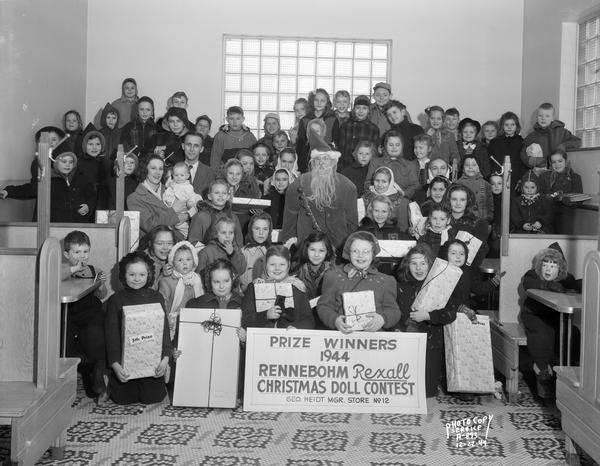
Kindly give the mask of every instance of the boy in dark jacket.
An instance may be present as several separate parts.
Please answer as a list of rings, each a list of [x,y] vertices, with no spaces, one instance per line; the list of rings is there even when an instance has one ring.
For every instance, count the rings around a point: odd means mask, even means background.
[[[525,138],[521,154],[521,158],[524,164],[531,168],[547,168],[549,157],[558,147],[566,151],[576,149],[581,146],[581,139],[573,135],[570,131],[566,129],[564,123],[558,120],[554,120],[554,108],[552,104],[548,103],[544,103],[538,108],[537,117],[537,121],[531,133]]]
[[[561,315],[539,302],[531,298],[528,298],[524,301],[520,316],[526,330],[528,350],[533,360],[533,370],[536,374],[538,395],[543,398],[554,398],[554,375],[552,369],[552,365],[555,360],[555,337],[559,326]],[[524,290],[535,289],[564,293],[569,289],[575,289],[581,292],[581,282],[576,280],[567,270],[567,263],[562,250],[557,243],[553,243],[549,247],[538,252],[533,260],[532,268],[523,275],[522,283]]]

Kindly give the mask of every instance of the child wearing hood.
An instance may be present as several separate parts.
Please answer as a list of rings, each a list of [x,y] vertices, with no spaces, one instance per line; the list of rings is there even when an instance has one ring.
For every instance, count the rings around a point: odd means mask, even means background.
[[[137,171],[139,163],[138,157],[132,153],[125,156],[123,162],[124,184],[124,190],[125,210],[129,210],[127,207],[127,197],[135,191],[139,183],[137,175]],[[112,210],[116,210],[116,190],[117,176],[108,178],[108,208]],[[113,172],[117,175],[119,170],[117,162],[115,160],[113,167]]]
[[[408,199],[412,199],[419,185],[417,167],[413,161],[406,160],[403,156],[404,145],[402,135],[398,132],[390,130],[385,134],[383,142],[383,156],[371,159],[367,176],[366,189],[374,173],[379,167],[384,166],[390,168],[393,173],[395,181],[400,188],[403,196]]]
[[[68,110],[63,116],[63,128],[65,132],[70,138],[65,142],[72,152],[74,152],[79,158],[82,154],[81,149],[81,143],[84,131],[83,121],[79,112],[75,110]]]
[[[408,202],[401,187],[395,182],[393,170],[385,166],[381,166],[374,171],[372,178],[371,185],[368,190],[362,196],[365,206],[365,210],[370,205],[375,196],[386,196],[390,200],[393,207],[393,214],[397,220],[398,227],[402,232],[406,232],[409,226],[408,215]]]
[[[188,241],[195,245],[199,242],[205,244],[209,241],[209,235],[212,225],[220,218],[224,216],[231,218],[235,224],[235,244],[241,248],[243,244],[243,237],[241,227],[236,215],[232,213],[230,200],[229,185],[227,181],[221,178],[218,178],[210,183],[206,200],[198,202],[197,207],[198,213],[191,218],[188,236]]]
[[[193,245],[187,241],[180,241],[174,245],[169,254],[168,259],[168,264],[172,267],[171,276],[163,276],[159,279],[158,286],[158,290],[164,298],[169,326],[171,342],[174,342],[180,310],[189,300],[204,295],[204,291],[200,277],[195,271],[198,264],[198,255]]]
[[[540,183],[539,179],[531,169],[524,176],[522,180],[521,189],[522,194],[511,199],[510,219],[511,225],[511,231],[522,233],[532,233],[551,234],[554,232],[553,225],[553,211],[549,200],[540,194]]]
[[[456,182],[463,185],[472,191],[475,197],[477,208],[477,214],[478,218],[491,222],[494,217],[494,203],[492,189],[491,185],[484,179],[479,166],[477,158],[472,154],[465,157],[462,167],[462,175]]]
[[[290,171],[285,168],[279,168],[274,172],[268,193],[262,197],[271,201],[271,205],[265,209],[272,219],[273,227],[275,229],[282,229],[283,219],[285,208],[285,198],[287,189],[291,183],[293,176]]]
[[[50,221],[60,223],[86,223],[93,222],[96,205],[96,194],[90,182],[82,174],[77,172],[77,156],[72,152],[64,152],[55,156],[52,166],[50,192]],[[29,183],[21,186],[8,186],[0,192],[0,198],[29,199],[37,199],[37,189],[31,189]],[[32,185],[37,188],[37,184]]]
[[[105,142],[105,154],[110,161],[114,161],[116,157],[116,153],[121,135],[121,130],[119,126],[120,115],[117,109],[108,102],[103,109],[101,114],[100,127],[99,132],[104,136]]]
[[[528,350],[533,360],[533,370],[536,376],[538,395],[543,398],[554,398],[554,374],[551,366],[556,362],[555,347],[556,335],[560,325],[561,314],[552,310],[540,302],[528,297],[524,301],[520,316],[526,330]],[[532,263],[532,268],[525,273],[522,280],[524,290],[535,289],[564,293],[570,288],[581,292],[581,281],[574,278],[567,270],[567,263],[562,250],[556,242],[536,254]]]
[[[110,159],[106,156],[105,149],[105,140],[103,135],[98,131],[93,130],[86,133],[83,137],[81,147],[83,156],[79,157],[77,171],[85,176],[92,184],[94,189],[97,193],[97,209],[108,209],[109,190],[108,185],[108,180],[110,168]]]

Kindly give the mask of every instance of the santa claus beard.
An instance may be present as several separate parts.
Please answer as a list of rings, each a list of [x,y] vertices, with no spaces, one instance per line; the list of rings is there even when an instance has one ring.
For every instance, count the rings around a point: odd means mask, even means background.
[[[328,159],[316,159],[311,160],[311,171],[312,177],[310,186],[311,188],[311,196],[307,198],[314,202],[317,208],[320,210],[327,208],[331,208],[335,199],[335,165]]]

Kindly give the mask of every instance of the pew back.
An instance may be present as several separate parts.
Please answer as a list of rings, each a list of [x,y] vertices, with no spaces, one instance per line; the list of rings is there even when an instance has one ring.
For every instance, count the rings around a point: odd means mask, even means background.
[[[525,298],[525,293],[521,283],[523,275],[532,267],[532,260],[541,249],[546,248],[552,243],[557,242],[564,252],[567,262],[569,271],[577,278],[582,278],[584,261],[587,253],[596,249],[598,240],[596,236],[539,235],[511,234],[508,238],[508,255],[501,257],[501,271],[505,272],[500,289],[499,321],[504,322],[518,322],[518,317],[521,306]]]

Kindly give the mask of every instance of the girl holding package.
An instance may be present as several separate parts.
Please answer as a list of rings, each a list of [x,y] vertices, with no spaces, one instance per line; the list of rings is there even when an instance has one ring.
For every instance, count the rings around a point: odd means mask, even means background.
[[[336,329],[344,333],[352,333],[352,327],[347,324],[343,308],[342,293],[351,292],[371,290],[374,292],[376,312],[365,315],[369,321],[364,331],[373,332],[394,327],[400,319],[400,310],[396,301],[396,286],[393,278],[378,271],[374,263],[376,255],[380,252],[379,243],[373,234],[365,231],[356,231],[349,236],[344,245],[342,256],[348,263],[342,266],[337,266],[326,273],[323,280],[323,293],[317,305],[317,311],[324,325],[330,329]]]
[[[452,323],[456,318],[456,314],[460,303],[455,299],[451,297],[444,308],[430,311],[418,310],[413,309],[413,304],[419,292],[423,286],[428,273],[434,261],[434,256],[427,244],[417,244],[403,259],[397,272],[398,304],[402,314],[401,321],[393,328],[403,331],[427,333],[425,384],[426,382],[426,397],[436,396],[440,385],[446,392],[446,378],[445,355],[443,326]]]
[[[242,303],[242,327],[261,327],[315,329],[315,324],[309,302],[304,285],[298,278],[289,275],[290,267],[290,254],[288,249],[280,245],[270,246],[267,251],[265,259],[265,271],[262,277],[255,280],[247,287]],[[290,283],[292,290],[292,297],[277,296],[275,304],[266,311],[258,312],[256,305],[255,285],[260,283],[274,284],[281,283]]]
[[[129,375],[122,365],[123,306],[150,304],[159,304],[165,310],[164,299],[160,293],[150,288],[154,280],[154,266],[145,253],[137,251],[127,254],[119,263],[119,279],[124,288],[114,293],[108,300],[105,321],[105,336],[107,356],[107,362],[112,371],[109,378],[108,391],[111,399],[117,404],[122,405],[136,403],[150,404],[162,401],[166,394],[164,378],[171,352],[171,342],[167,315],[165,311],[162,340],[162,354],[160,362],[156,367],[155,376],[129,380]]]

